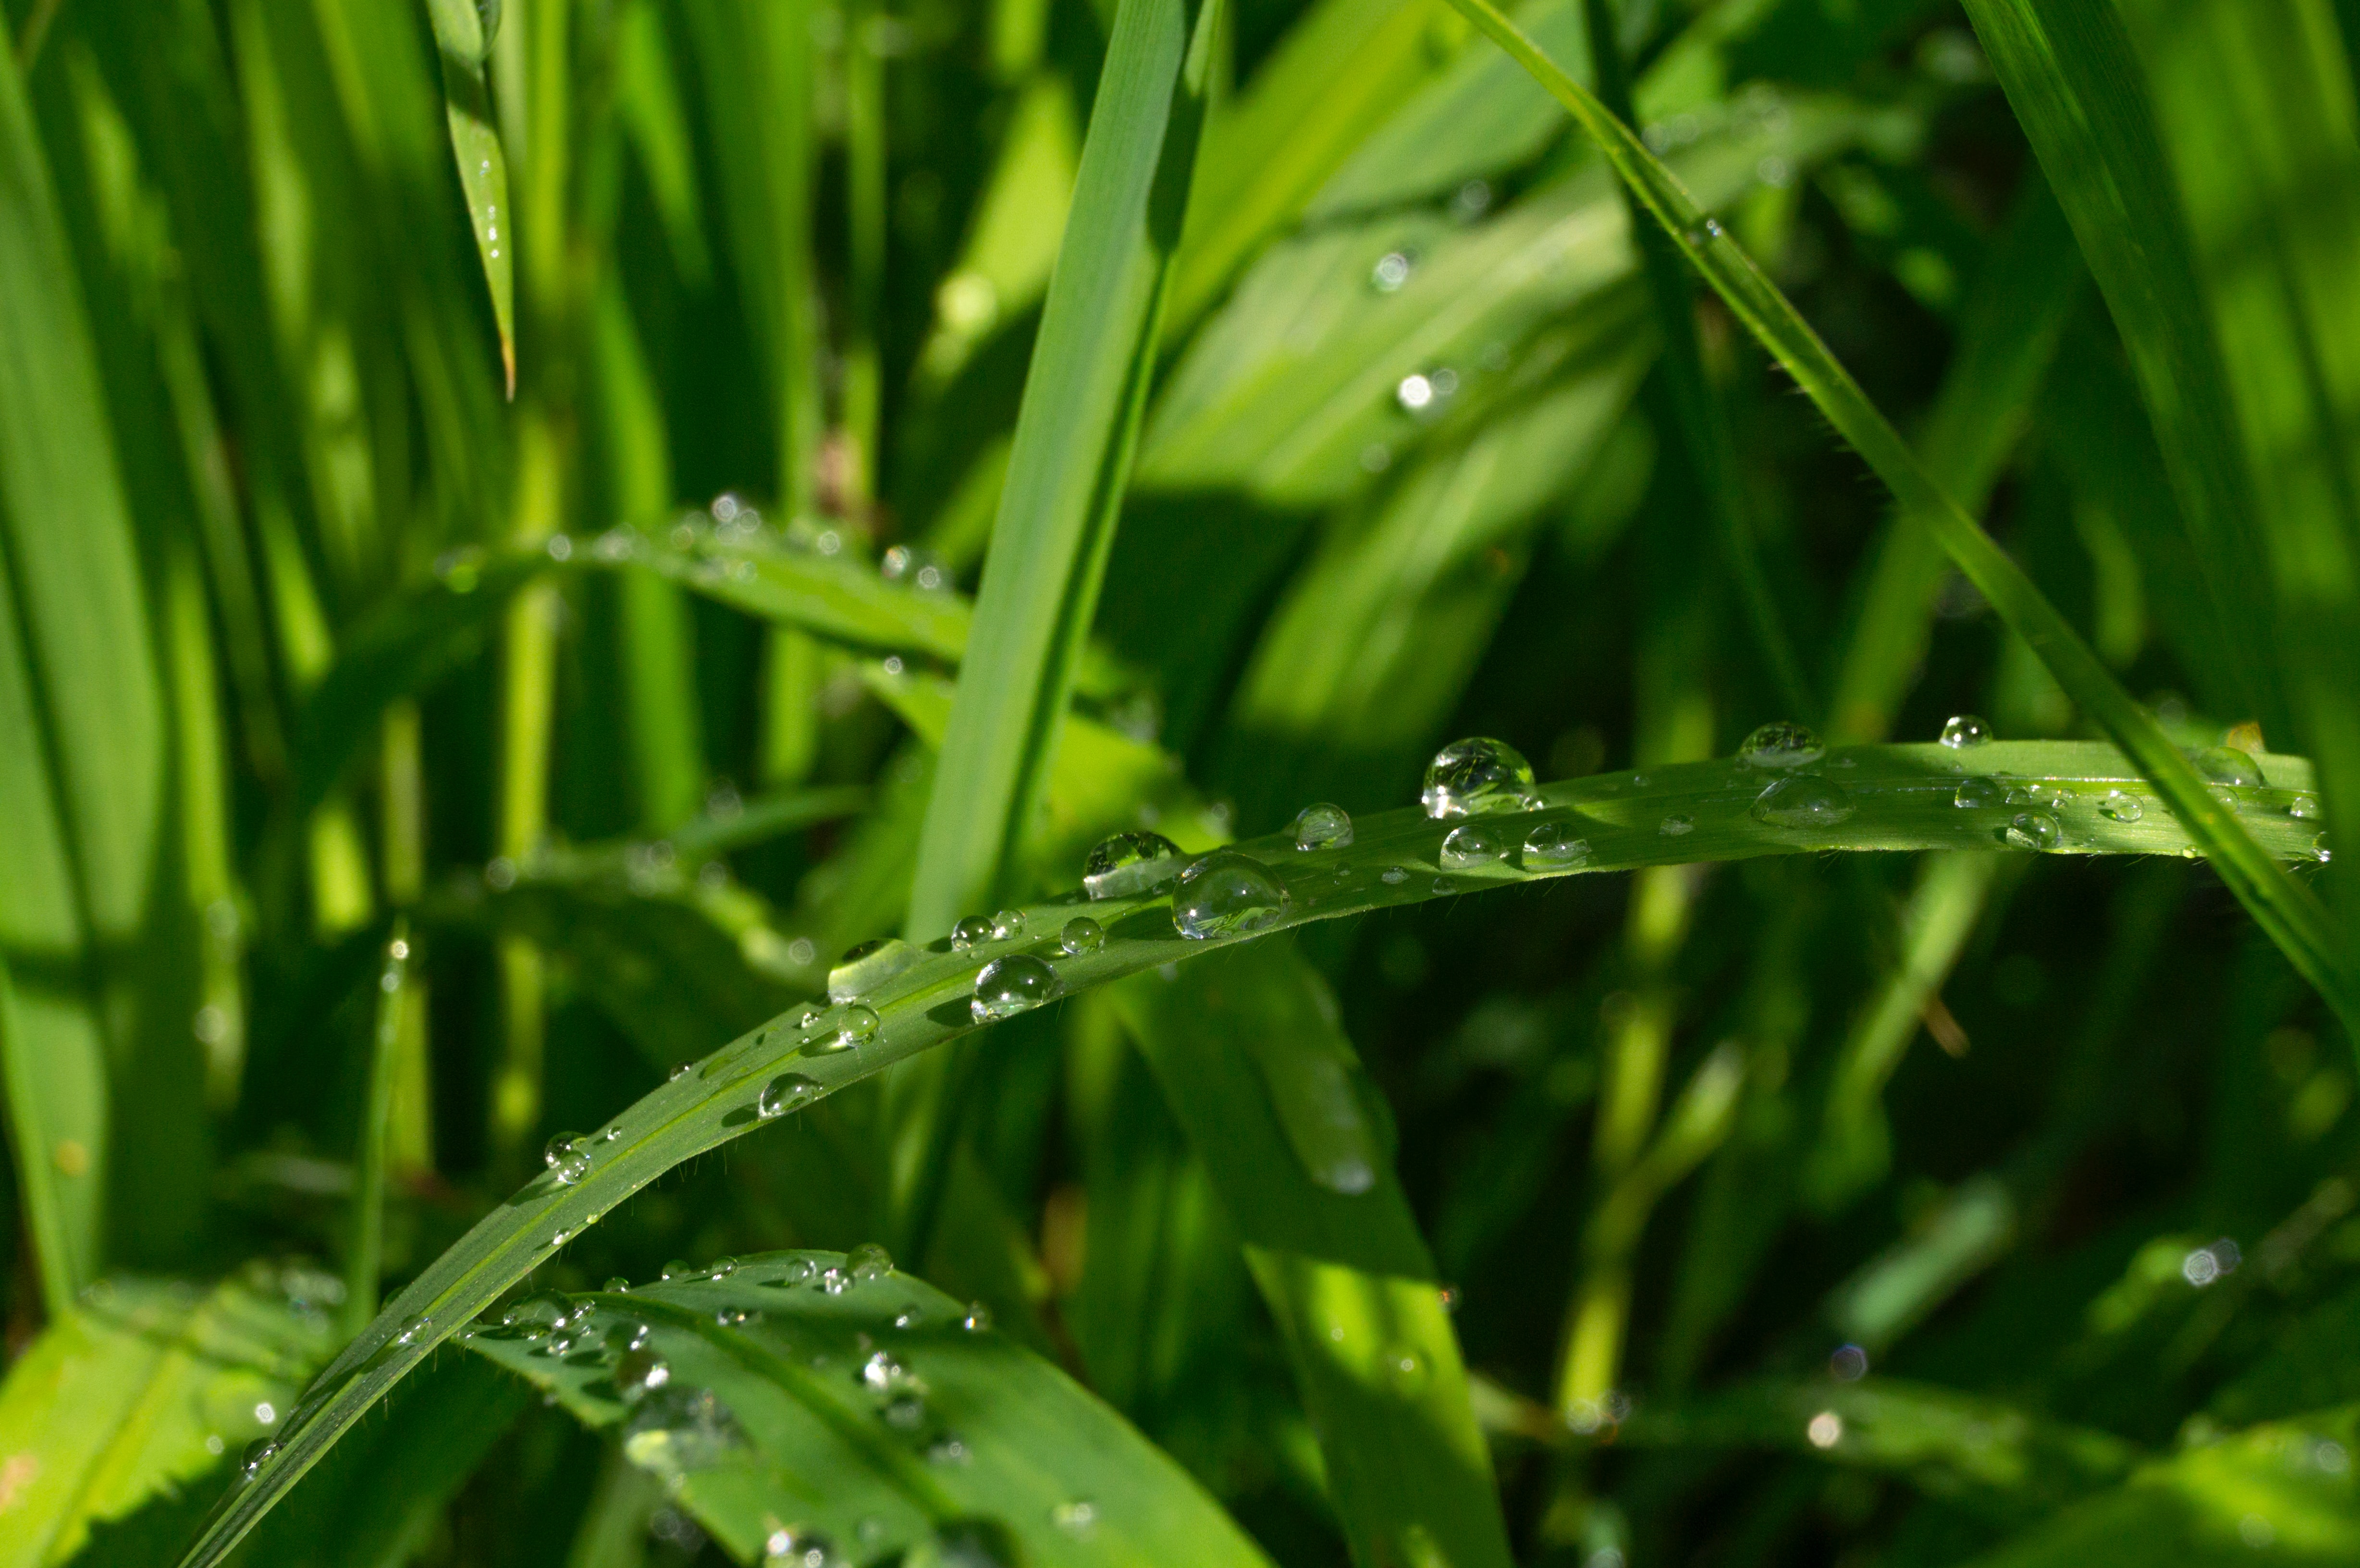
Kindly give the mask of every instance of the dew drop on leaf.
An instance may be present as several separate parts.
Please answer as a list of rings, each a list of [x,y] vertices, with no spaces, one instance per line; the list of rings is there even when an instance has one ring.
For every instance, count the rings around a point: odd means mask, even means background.
[[[1775,826],[1794,829],[1829,828],[1848,820],[1856,811],[1852,799],[1841,786],[1818,777],[1796,775],[1775,780],[1762,791],[1750,807],[1750,814],[1757,821]]]
[[[582,1134],[562,1133],[551,1139],[544,1150],[545,1164],[560,1184],[570,1185],[579,1181],[590,1172],[593,1159],[584,1145]]]
[[[893,1261],[886,1248],[877,1243],[864,1243],[855,1247],[847,1256],[847,1262],[853,1280],[867,1283],[885,1279],[893,1270]]]
[[[2004,784],[1994,778],[1977,776],[1961,780],[1953,795],[1953,805],[1962,809],[1989,809],[2005,803],[2006,793]]]
[[[1059,990],[1055,973],[1041,959],[1026,953],[1013,953],[988,964],[976,976],[970,1005],[971,1016],[978,1024],[992,1023],[1037,1007],[1053,999]]]
[[[772,1119],[818,1096],[822,1085],[803,1073],[789,1073],[775,1077],[762,1089],[757,1102],[758,1115],[764,1119]]]
[[[1196,941],[1256,932],[1277,923],[1288,910],[1291,899],[1269,870],[1257,860],[1236,851],[1218,851],[1194,863],[1173,901],[1173,922],[1181,937]]]
[[[1169,839],[1148,831],[1112,834],[1093,847],[1085,861],[1084,889],[1091,899],[1128,897],[1147,892],[1177,877],[1185,862],[1181,850]]]
[[[2062,836],[2057,818],[2047,811],[2031,811],[2019,813],[2011,819],[2005,832],[2005,841],[2013,847],[2038,851],[2055,848]]]
[[[1440,864],[1450,868],[1467,868],[1492,865],[1506,860],[1511,852],[1512,838],[1500,828],[1480,822],[1470,822],[1453,829],[1446,838],[1440,851]]]
[[[1535,809],[1537,802],[1535,774],[1525,757],[1503,742],[1487,737],[1472,737],[1452,743],[1437,754],[1425,774],[1421,800],[1428,817],[1438,819]]]
[[[1527,870],[1562,869],[1587,863],[1591,852],[1588,840],[1580,836],[1575,824],[1568,821],[1539,823],[1527,834],[1524,843],[1524,865]]]
[[[2144,815],[2144,806],[2137,797],[2120,789],[2113,789],[2100,803],[2098,809],[2103,815],[2114,821],[2128,823],[2140,822]]]
[[[969,951],[993,939],[992,920],[985,917],[977,915],[961,918],[954,925],[949,934],[953,951]]]
[[[871,992],[917,962],[921,953],[900,939],[888,937],[865,942],[848,950],[829,972],[826,984],[829,999],[834,1003],[847,1003]]]
[[[1744,738],[1737,754],[1739,762],[1750,768],[1775,770],[1796,769],[1819,760],[1825,756],[1826,747],[1815,732],[1803,725],[1787,721],[1776,721],[1760,725]]]
[[[1956,749],[1983,745],[1992,738],[1990,727],[1983,718],[1971,714],[1961,714],[1950,718],[1943,726],[1939,738],[1941,746]]]
[[[1354,842],[1354,832],[1350,816],[1342,807],[1328,803],[1316,803],[1303,809],[1295,821],[1294,840],[1297,849],[1306,851],[1347,847]]]
[[[1686,814],[1673,814],[1663,819],[1659,825],[1659,833],[1666,836],[1681,836],[1692,832],[1694,828],[1693,819]]]
[[[1085,916],[1077,916],[1066,922],[1060,934],[1060,946],[1067,955],[1081,956],[1099,952],[1104,943],[1104,931],[1098,921]]]

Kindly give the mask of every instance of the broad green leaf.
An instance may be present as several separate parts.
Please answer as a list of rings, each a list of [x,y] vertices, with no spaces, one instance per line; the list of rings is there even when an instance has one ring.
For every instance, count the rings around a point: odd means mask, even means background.
[[[1330,1490],[1355,1562],[1368,1565],[1438,1560],[1476,1568],[1512,1561],[1486,1451],[1468,1399],[1463,1365],[1429,1254],[1395,1175],[1377,1099],[1339,1028],[1333,995],[1289,944],[1272,942],[1166,977],[1143,975],[1116,990],[1114,999],[1246,1246],[1248,1262],[1288,1345],[1306,1407],[1320,1436]]]
[[[294,1269],[279,1271],[259,1266],[208,1292],[186,1284],[132,1279],[98,1281],[15,1361],[0,1390],[0,1565],[23,1568],[72,1561],[95,1527],[231,1473],[240,1452],[269,1432],[334,1342],[332,1321],[318,1306],[333,1296],[333,1279]]]
[[[1503,818],[1437,822],[1415,808],[1363,816],[1347,850],[1302,853],[1288,835],[1238,845],[1284,880],[1289,899],[1278,919],[1262,929],[1192,939],[1177,934],[1168,892],[1088,901],[1074,896],[1028,906],[1021,935],[961,952],[929,943],[911,966],[853,1002],[824,1009],[797,1007],[729,1043],[613,1118],[589,1143],[593,1168],[571,1185],[545,1176],[514,1194],[415,1278],[321,1377],[287,1424],[279,1448],[213,1519],[187,1561],[215,1563],[332,1444],[438,1345],[617,1205],[674,1167],[759,1126],[763,1090],[793,1073],[810,1083],[779,1083],[778,1096],[814,1099],[978,1029],[971,1004],[979,970],[1020,952],[1051,963],[1059,990],[1069,994],[1310,922],[1572,874],[1830,850],[2017,849],[2046,842],[2059,854],[2188,854],[2194,840],[2118,751],[2102,743],[1989,743],[1961,752],[1936,745],[1850,748],[1830,754],[1825,777],[1841,779],[1852,811],[1826,826],[1793,827],[1754,818],[1751,807],[1777,781],[1729,760],[1651,768],[1644,786],[1620,773],[1541,788],[1542,811]],[[2287,813],[2314,781],[2305,759],[2271,754],[2256,758],[2265,786],[2223,787],[2270,853],[2306,863],[2315,857],[2313,821]],[[1580,835],[1588,855],[1518,856],[1515,848],[1533,829],[1561,825]],[[1065,922],[1085,912],[1103,929],[1103,943],[1067,954],[1060,942]],[[1449,865],[1441,860],[1446,836],[1472,827],[1493,833],[1504,858],[1483,858],[1463,836]],[[1824,816],[1840,814],[1842,802],[1821,795]]]
[[[2360,1041],[2360,998],[2345,959],[2344,936],[2312,890],[2289,877],[2239,822],[2207,795],[2204,779],[2017,565],[1947,495],[1797,311],[1633,133],[1604,111],[1594,96],[1553,62],[1486,0],[1451,0],[1485,32],[1535,75],[1569,111],[1754,335],[1772,353],[1905,507],[1925,519],[1954,562],[2041,660],[2070,697],[2132,757],[2166,801],[2189,822],[2203,851],[2251,915]]]
[[[2248,1564],[2260,1558],[2275,1563],[2323,1565],[2349,1562],[2360,1547],[2360,1497],[2356,1497],[2351,1454],[2360,1433],[2353,1406],[2222,1436],[2145,1466],[2121,1485],[2061,1513],[1996,1551],[1972,1560],[1975,1568],[2071,1568],[2114,1563]]]
[[[508,200],[507,162],[492,116],[485,70],[493,39],[485,36],[485,24],[499,13],[480,11],[473,0],[426,0],[437,44],[450,143],[492,304],[508,395],[513,397],[516,386],[514,306],[514,210]],[[508,225],[508,239],[503,241],[503,223]]]
[[[151,879],[165,840],[166,717],[134,540],[88,321],[42,150],[11,58],[0,70],[0,550],[16,603],[0,613],[0,717],[8,721],[5,789],[22,825],[24,871],[0,877],[0,923],[19,991],[8,1082],[36,1097],[14,1116],[33,1140],[18,1160],[54,1158],[59,1174],[28,1189],[50,1200],[35,1233],[64,1256],[42,1260],[44,1279],[84,1284],[99,1270],[104,1252],[101,1193],[111,1173],[108,1098],[137,1100],[137,1072],[164,1066],[128,1037],[136,978],[125,963],[150,920]]]
[[[2360,131],[2344,39],[2325,0],[2258,6],[2203,0],[2116,0],[2053,16],[2016,0],[1978,0],[1968,7],[2008,95],[2065,206],[2129,351],[2175,489],[2242,659],[2276,655],[2276,673],[2322,766],[2331,805],[2360,813],[2360,738],[2352,718],[2360,603],[2360,285],[2349,259],[2360,244]],[[2346,870],[2330,873],[2348,924],[2360,884]]]
[[[740,1559],[837,1550],[953,1563],[1263,1564],[1268,1560],[1193,1481],[1091,1395],[939,1291],[863,1254],[765,1254],[614,1292],[565,1299],[570,1322],[560,1331],[483,1326],[462,1335],[468,1347],[550,1393],[586,1424],[617,1431],[626,1457],[657,1475]]]
[[[2142,1457],[2136,1447],[2110,1433],[2061,1424],[2000,1401],[1900,1379],[1873,1377],[1858,1382],[1767,1382],[1746,1385],[1710,1398],[1665,1405],[1639,1403],[1615,1436],[1637,1447],[1760,1448],[1822,1457],[1830,1464],[1897,1475],[1928,1493],[2002,1520],[2023,1521],[2126,1478]]]

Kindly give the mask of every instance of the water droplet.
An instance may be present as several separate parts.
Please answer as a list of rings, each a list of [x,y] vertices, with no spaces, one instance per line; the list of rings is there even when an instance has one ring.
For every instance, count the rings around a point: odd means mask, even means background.
[[[1291,903],[1286,892],[1262,863],[1236,851],[1216,851],[1191,865],[1173,903],[1174,924],[1180,935],[1192,941],[1251,933],[1267,929],[1284,918]]]
[[[602,1288],[607,1293],[628,1293],[631,1288],[628,1279],[619,1275],[608,1278]]]
[[[1776,780],[1763,790],[1751,806],[1750,814],[1759,822],[1784,828],[1811,829],[1833,827],[1852,817],[1856,807],[1843,787],[1819,777],[1795,775]]]
[[[2332,851],[2328,832],[2322,831],[2312,839],[2311,853],[2318,863],[2324,864],[2332,860]]]
[[[244,1452],[241,1462],[241,1477],[250,1481],[278,1452],[278,1444],[267,1438],[252,1443]]]
[[[665,1262],[660,1272],[660,1277],[662,1280],[669,1281],[690,1279],[701,1272],[684,1260],[674,1259]]]
[[[1389,886],[1398,886],[1406,880],[1408,874],[1406,868],[1399,866],[1393,866],[1385,868],[1380,875],[1380,880]]]
[[[1694,828],[1693,819],[1686,814],[1675,814],[1666,817],[1659,824],[1659,833],[1666,836],[1681,836],[1692,832]]]
[[[570,1185],[579,1181],[590,1172],[593,1161],[590,1153],[583,1146],[585,1141],[581,1134],[561,1133],[550,1140],[544,1150],[545,1164],[559,1184]]]
[[[1076,1499],[1056,1504],[1051,1510],[1050,1520],[1056,1529],[1076,1536],[1087,1536],[1094,1531],[1098,1515],[1096,1506],[1088,1500]]]
[[[880,1350],[873,1353],[855,1371],[856,1379],[876,1392],[888,1392],[910,1386],[914,1380],[905,1366],[889,1352]]]
[[[1104,930],[1096,920],[1085,916],[1077,916],[1066,922],[1060,934],[1060,946],[1067,955],[1081,956],[1097,953],[1104,946]]]
[[[1824,1449],[1833,1448],[1841,1439],[1844,1432],[1844,1421],[1840,1414],[1832,1410],[1821,1410],[1812,1416],[1807,1424],[1806,1432],[1807,1440],[1816,1448]]]
[[[1404,1394],[1414,1394],[1425,1385],[1427,1376],[1427,1364],[1412,1347],[1398,1345],[1386,1351],[1382,1365],[1384,1374],[1396,1391]]]
[[[879,1414],[890,1426],[903,1432],[914,1432],[924,1425],[926,1417],[925,1406],[922,1398],[916,1394],[904,1392],[890,1399],[880,1408]]]
[[[831,1295],[840,1295],[850,1290],[855,1282],[850,1273],[844,1269],[830,1267],[820,1271],[816,1278],[815,1287],[823,1292]]]
[[[2220,746],[2193,750],[2189,758],[2201,776],[2210,783],[2255,787],[2265,783],[2260,768],[2249,754],[2234,746]]]
[[[614,1383],[626,1404],[635,1403],[650,1393],[665,1386],[671,1380],[671,1370],[667,1364],[650,1349],[633,1347],[620,1356],[614,1372]]]
[[[2099,803],[2098,810],[2104,816],[2114,821],[2127,823],[2139,822],[2144,816],[2144,807],[2138,798],[2121,789],[2114,789]]]
[[[2208,792],[2217,804],[2233,815],[2241,813],[2244,808],[2243,799],[2232,789],[2215,786],[2208,788]]]
[[[2048,850],[2055,847],[2062,835],[2057,818],[2046,811],[2032,811],[2020,813],[2012,818],[2005,830],[2005,841],[2014,847],[2030,850]]]
[[[542,1290],[511,1304],[503,1312],[500,1321],[502,1326],[543,1331],[563,1327],[572,1321],[574,1311],[574,1303],[566,1297],[553,1290]]]
[[[961,1321],[963,1330],[971,1333],[988,1332],[993,1325],[993,1317],[989,1306],[981,1301],[972,1301]]]
[[[2287,808],[2289,816],[2302,820],[2315,820],[2322,815],[2321,801],[2314,794],[2300,793],[2292,798]]]
[[[1983,718],[1971,714],[1961,714],[1951,717],[1945,723],[1939,738],[1942,746],[1955,749],[1983,745],[1992,739],[1991,728]]]
[[[1379,258],[1371,269],[1371,287],[1380,293],[1393,293],[1406,282],[1414,268],[1414,259],[1404,251],[1390,251]]]
[[[1439,855],[1440,865],[1455,868],[1477,867],[1505,861],[1511,853],[1512,838],[1499,828],[1479,822],[1470,822],[1452,830],[1444,842]]]
[[[1452,743],[1438,752],[1426,772],[1421,799],[1427,816],[1437,819],[1535,809],[1538,803],[1533,769],[1524,757],[1503,742],[1486,737],[1471,737]]]
[[[1305,808],[1295,819],[1294,833],[1296,848],[1306,851],[1340,848],[1350,845],[1354,840],[1353,825],[1349,816],[1342,807],[1329,803],[1317,803]]]
[[[1742,765],[1756,768],[1780,770],[1797,768],[1819,760],[1827,749],[1816,733],[1805,726],[1787,721],[1776,721],[1760,725],[1744,738],[1738,750],[1737,758]]]
[[[927,1447],[925,1455],[929,1462],[939,1465],[965,1465],[971,1462],[972,1454],[963,1440],[956,1435],[945,1433]]]
[[[1085,863],[1084,887],[1089,898],[1098,899],[1143,894],[1177,877],[1184,864],[1183,854],[1175,843],[1155,833],[1137,832],[1113,834],[1092,848]]]
[[[1524,866],[1527,870],[1561,869],[1583,864],[1590,858],[1591,851],[1588,841],[1579,835],[1575,824],[1568,821],[1537,824],[1525,838],[1524,845]]]
[[[826,980],[828,999],[833,1003],[847,1003],[869,993],[920,961],[920,952],[896,937],[876,938],[850,948],[829,972]]]
[[[760,1092],[757,1104],[758,1115],[764,1119],[775,1118],[817,1097],[821,1092],[821,1085],[812,1078],[798,1073],[789,1073],[772,1078]]]
[[[998,941],[1011,941],[1022,935],[1026,928],[1027,918],[1022,909],[1010,909],[998,911],[991,919],[991,936]]]
[[[392,1336],[391,1343],[398,1346],[409,1346],[427,1334],[432,1326],[431,1317],[414,1315],[403,1320]],[[257,1416],[263,1407],[257,1407]]]
[[[1954,806],[1964,809],[1989,809],[2004,804],[2006,792],[2004,785],[1996,779],[1976,775],[1961,780],[1957,787],[1953,798]]]
[[[970,1007],[972,1018],[978,1024],[995,1022],[1041,1006],[1055,997],[1059,985],[1054,971],[1041,958],[1016,953],[988,964],[975,978]]]
[[[1404,410],[1413,413],[1421,413],[1431,408],[1437,401],[1438,392],[1432,379],[1426,374],[1414,373],[1402,378],[1396,387],[1396,400]]]
[[[668,1082],[678,1082],[689,1075],[694,1067],[692,1062],[683,1062],[674,1065],[670,1071],[667,1076]]]
[[[833,1054],[868,1044],[876,1037],[880,1021],[877,1011],[864,1004],[856,1003],[846,1006],[836,1018],[836,1027],[832,1030],[824,1029],[803,1046],[802,1054],[811,1056]]]
[[[857,1281],[866,1283],[885,1279],[893,1269],[893,1260],[883,1247],[875,1243],[863,1243],[851,1250],[847,1260],[852,1278]]]
[[[991,920],[977,914],[962,918],[954,924],[950,935],[951,945],[955,951],[969,951],[993,939],[993,929]]]
[[[842,1568],[845,1561],[837,1552],[831,1537],[803,1524],[773,1530],[764,1541],[763,1568]]]

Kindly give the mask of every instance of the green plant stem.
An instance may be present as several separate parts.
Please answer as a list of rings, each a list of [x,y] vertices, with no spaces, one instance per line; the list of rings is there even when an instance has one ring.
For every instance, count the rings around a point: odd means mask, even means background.
[[[2183,822],[2251,916],[2337,1015],[2351,1040],[2360,1044],[2360,989],[2347,962],[2345,940],[2319,898],[2260,849],[2235,817],[2213,801],[2194,768],[2022,571],[1946,494],[1797,311],[1633,133],[1487,0],[1450,0],[1562,103],[1751,332],[1795,378],[1837,430],[1910,512],[1923,517],[1954,563],[2040,659],[2070,697],[2122,747]]]
[[[385,882],[388,899],[398,913],[417,904],[425,882],[425,806],[421,715],[415,702],[404,701],[388,708],[383,726],[382,798]],[[431,1085],[426,976],[409,973],[403,981],[388,1124],[387,1159],[391,1171],[407,1173],[429,1171],[432,1164]]]
[[[855,0],[847,9],[843,55],[844,66],[848,238],[849,318],[841,383],[841,419],[847,447],[842,503],[847,515],[864,521],[876,495],[881,388],[880,344],[887,239],[886,201],[887,159],[886,78],[879,32],[888,20],[875,0]]]
[[[389,1139],[405,1029],[402,1019],[412,1005],[407,984],[410,955],[408,919],[397,916],[380,972],[366,1092],[355,1154],[352,1204],[349,1218],[343,1316],[347,1334],[358,1334],[377,1313],[383,1250],[384,1206]]]

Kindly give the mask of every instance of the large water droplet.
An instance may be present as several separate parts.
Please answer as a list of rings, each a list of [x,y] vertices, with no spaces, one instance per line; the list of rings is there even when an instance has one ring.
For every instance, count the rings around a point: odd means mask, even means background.
[[[1538,805],[1534,770],[1523,756],[1502,741],[1486,737],[1471,737],[1452,743],[1438,752],[1426,772],[1421,799],[1427,816],[1437,819],[1535,809]]]
[[[1765,789],[1750,807],[1750,814],[1760,822],[1792,829],[1829,828],[1842,822],[1853,814],[1855,807],[1852,798],[1842,787],[1819,777],[1795,775],[1776,780]]]
[[[954,924],[950,933],[951,945],[955,951],[969,951],[994,939],[992,921],[983,915],[963,917]]]
[[[544,1331],[563,1326],[572,1320],[574,1306],[568,1298],[552,1290],[542,1290],[511,1304],[503,1312],[500,1321],[503,1326]]]
[[[1296,817],[1294,829],[1295,843],[1298,849],[1307,851],[1347,847],[1354,842],[1352,820],[1342,807],[1329,803],[1317,803],[1306,807]]]
[[[857,1282],[869,1283],[885,1279],[893,1269],[893,1260],[885,1247],[875,1242],[859,1244],[847,1255],[847,1264],[852,1279]]]
[[[2103,815],[2114,821],[2128,823],[2140,822],[2144,815],[2144,807],[2138,798],[2121,789],[2112,789],[2099,804],[2098,809]]]
[[[2233,746],[2220,746],[2193,750],[2189,757],[2201,776],[2210,783],[2237,786],[2261,786],[2265,781],[2258,766],[2248,753]]]
[[[831,1003],[847,1003],[869,993],[920,961],[921,952],[899,939],[888,937],[870,940],[849,949],[827,975],[827,993]]]
[[[579,1181],[588,1175],[592,1167],[592,1157],[585,1146],[582,1135],[574,1133],[561,1133],[550,1140],[544,1150],[545,1163],[558,1183],[570,1185]]]
[[[2004,804],[2007,795],[2004,784],[1994,778],[1977,775],[1961,780],[1957,787],[1953,798],[1954,806],[1964,809],[1989,809]]]
[[[1575,824],[1568,821],[1539,823],[1527,835],[1524,844],[1524,865],[1527,870],[1551,870],[1567,868],[1585,863],[1590,857],[1591,850],[1588,841],[1580,836]]]
[[[998,911],[991,919],[991,935],[995,941],[1011,941],[1021,936],[1026,928],[1027,917],[1022,909],[1010,909]]]
[[[1453,829],[1446,838],[1440,851],[1439,861],[1442,866],[1453,868],[1479,867],[1504,861],[1509,856],[1513,841],[1508,833],[1499,827],[1479,822],[1470,822]]]
[[[1060,934],[1060,946],[1067,955],[1081,956],[1097,953],[1103,947],[1105,937],[1104,930],[1096,920],[1085,916],[1077,916],[1066,922]]]
[[[1815,732],[1802,725],[1786,720],[1762,724],[1745,737],[1738,751],[1738,760],[1743,765],[1758,768],[1780,770],[1797,768],[1821,759],[1827,748]]]
[[[2005,830],[2005,841],[2013,847],[2029,850],[2048,850],[2056,847],[2062,835],[2057,817],[2045,811],[2032,811],[2020,813],[2012,818]]]
[[[1990,727],[1983,718],[1971,714],[1951,716],[1945,724],[1940,733],[1939,744],[1954,749],[1983,745],[1992,738]]]
[[[2289,816],[2302,820],[2315,820],[2322,815],[2321,802],[2315,795],[2299,792],[2289,802],[2287,809]]]
[[[1148,892],[1177,877],[1184,864],[1183,854],[1175,843],[1155,833],[1136,832],[1113,834],[1093,847],[1085,863],[1084,887],[1089,898],[1097,899],[1132,896]]]
[[[1184,885],[1174,896],[1173,917],[1175,929],[1183,938],[1200,940],[1254,932],[1266,929],[1284,918],[1291,903],[1288,895],[1264,866],[1251,857],[1234,851],[1218,851],[1191,865]]]
[[[880,1017],[873,1008],[864,1004],[855,1003],[846,1006],[838,1015],[834,1029],[824,1028],[801,1048],[801,1055],[821,1056],[855,1049],[872,1040],[880,1027]]]
[[[761,1091],[757,1103],[758,1115],[764,1119],[775,1118],[817,1097],[821,1092],[821,1085],[812,1078],[798,1073],[789,1073],[774,1077]]]
[[[985,966],[975,978],[970,1007],[972,1018],[978,1024],[995,1022],[1041,1006],[1055,997],[1059,986],[1054,971],[1043,961],[1030,954],[1015,953],[995,960]]]

